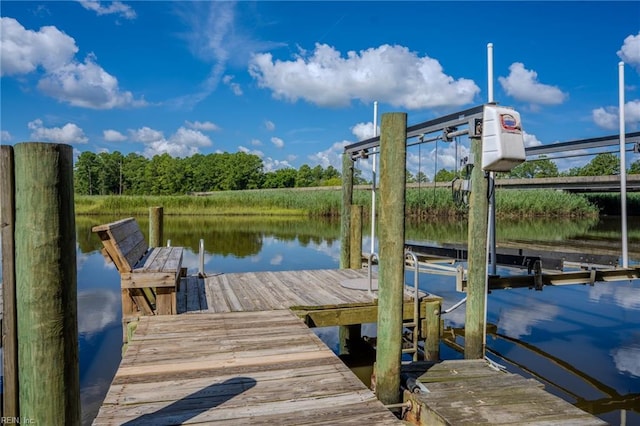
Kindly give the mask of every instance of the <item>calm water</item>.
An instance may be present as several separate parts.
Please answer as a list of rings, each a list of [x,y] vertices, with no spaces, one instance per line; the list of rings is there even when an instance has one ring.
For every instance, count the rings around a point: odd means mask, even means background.
[[[488,322],[496,326],[496,332],[486,339],[491,357],[514,371],[527,375],[532,374],[547,384],[547,389],[591,412],[612,424],[640,424],[640,282],[636,280],[583,286],[547,287],[541,292],[526,289],[494,291],[488,297]],[[330,268],[338,267],[340,250],[339,223],[314,220],[183,217],[165,216],[165,238],[172,240],[172,245],[186,247],[183,266],[194,272],[198,264],[197,250],[200,237],[205,240],[205,271],[210,272],[233,272]],[[81,389],[84,421],[88,424],[96,413],[120,361],[121,339],[119,276],[113,265],[107,264],[99,252],[100,242],[90,231],[90,226],[118,219],[113,217],[79,217],[77,221],[78,235],[78,281]],[[498,224],[498,242],[515,241],[522,245],[535,241],[558,246],[569,240],[600,247],[602,251],[619,249],[619,222],[614,219],[599,221],[542,221]],[[407,239],[432,243],[464,242],[467,231],[461,222],[408,225]],[[462,298],[464,294],[456,292],[454,278],[438,275],[421,275],[420,288],[444,297],[444,308],[449,307]],[[630,252],[635,261],[640,260],[640,222],[630,219]],[[446,326],[459,327],[464,324],[464,306],[445,316]],[[337,349],[337,333],[335,327],[316,331],[331,348]],[[460,354],[442,345],[442,359],[461,358]],[[375,334],[375,326],[366,326],[362,334]],[[147,219],[137,218],[143,231],[148,228]],[[370,248],[370,238],[365,236],[364,249]]]

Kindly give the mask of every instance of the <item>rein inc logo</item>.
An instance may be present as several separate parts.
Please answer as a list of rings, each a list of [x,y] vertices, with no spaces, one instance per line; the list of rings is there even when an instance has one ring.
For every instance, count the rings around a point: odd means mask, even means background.
[[[518,123],[518,120],[513,115],[509,114],[501,114],[500,119],[502,127],[505,131],[512,132],[520,132],[520,127]]]
[[[2,416],[4,417],[0,417],[0,424],[5,425],[9,425],[9,424],[13,425],[34,424],[37,422],[33,419],[28,417],[6,417]]]

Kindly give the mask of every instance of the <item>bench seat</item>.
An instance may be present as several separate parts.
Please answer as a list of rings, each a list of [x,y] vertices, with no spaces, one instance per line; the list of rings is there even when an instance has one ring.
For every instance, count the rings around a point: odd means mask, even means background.
[[[102,252],[105,257],[114,263],[121,277],[121,287],[123,311],[123,319],[125,323],[138,315],[160,315],[177,313],[176,294],[183,271],[182,266],[184,248],[180,247],[159,247],[149,248],[139,227],[134,218],[127,218],[111,223],[94,226],[91,231],[98,234],[104,246]]]

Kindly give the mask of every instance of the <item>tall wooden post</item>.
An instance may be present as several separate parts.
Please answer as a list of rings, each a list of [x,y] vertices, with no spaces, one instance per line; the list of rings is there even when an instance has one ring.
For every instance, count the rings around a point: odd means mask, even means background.
[[[353,161],[348,153],[343,154],[342,169],[342,200],[341,223],[341,241],[340,264],[340,269],[345,269],[349,267],[350,263],[350,237],[351,221],[350,212],[353,196]]]
[[[468,234],[468,277],[466,311],[465,332],[465,359],[480,359],[484,357],[485,303],[486,290],[485,283],[487,272],[487,237],[488,203],[488,183],[484,172],[481,168],[482,158],[482,140],[478,138],[471,138],[471,151],[474,161],[474,165],[471,175],[471,191],[469,203]]]
[[[359,205],[351,205],[351,219],[350,242],[350,269],[362,269],[362,228],[363,206]]]
[[[440,342],[441,300],[433,300],[425,302],[425,314],[424,327],[423,327],[426,336],[424,348],[425,358],[426,361],[438,361],[440,356],[439,347]]]
[[[163,207],[159,206],[154,207],[149,207],[149,247],[159,247],[163,246]]]
[[[3,396],[2,417],[9,418],[19,417],[18,359],[16,287],[15,276],[15,248],[14,243],[15,221],[15,190],[14,167],[14,154],[12,146],[5,145],[0,147],[0,217],[2,241],[2,285],[3,307],[2,330],[3,364]]]
[[[20,416],[35,424],[48,425],[80,425],[77,306],[76,245],[73,186],[73,149],[70,145],[35,143],[22,143],[15,146],[15,178],[16,218],[15,222],[16,292],[18,307],[18,344]]]
[[[380,196],[379,243],[380,249],[379,276],[378,329],[376,364],[376,391],[378,399],[385,404],[394,404],[400,401],[400,382],[402,347],[402,320],[404,277],[405,197],[406,154],[406,131],[407,115],[403,113],[388,113],[382,115],[381,124],[380,187]]]

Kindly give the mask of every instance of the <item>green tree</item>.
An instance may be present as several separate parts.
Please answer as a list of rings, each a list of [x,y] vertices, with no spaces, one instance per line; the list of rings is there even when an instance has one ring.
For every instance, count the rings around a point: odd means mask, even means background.
[[[291,188],[295,186],[297,174],[296,170],[292,168],[284,168],[265,173],[265,178],[263,184],[263,188]]]
[[[295,185],[297,187],[308,187],[313,186],[314,181],[314,177],[313,172],[310,166],[306,164],[304,164],[298,169],[297,173]]]
[[[619,174],[620,170],[620,166],[618,157],[611,153],[602,153],[597,155],[587,164],[581,169],[580,174],[582,176],[602,176]]]
[[[555,163],[551,160],[542,156],[541,159],[530,161],[526,161],[520,164],[504,175],[511,178],[532,178],[555,177],[559,175],[558,169]]]
[[[429,182],[429,178],[421,171],[419,171],[416,176],[416,181],[420,183],[424,183]]]
[[[456,176],[454,171],[443,168],[438,171],[434,177],[434,182],[449,182],[453,180]]]
[[[94,195],[98,193],[98,176],[100,169],[100,162],[98,157],[95,153],[86,151],[80,154],[74,166],[74,182],[75,190],[78,194],[87,195]]]
[[[628,173],[631,174],[640,174],[640,160],[637,160],[631,164],[629,170],[628,168]]]

